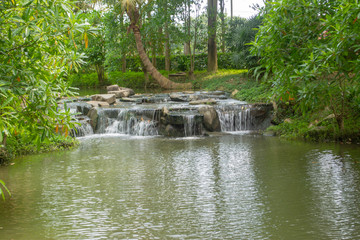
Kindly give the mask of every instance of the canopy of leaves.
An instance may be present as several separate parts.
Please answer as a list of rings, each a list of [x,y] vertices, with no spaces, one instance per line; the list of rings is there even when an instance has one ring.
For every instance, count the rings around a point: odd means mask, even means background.
[[[15,1],[1,1],[0,6],[0,135],[0,143],[5,144],[6,137],[21,136],[40,143],[49,137],[54,135],[60,125],[65,131],[73,125],[70,111],[59,112],[56,99],[72,93],[64,79],[69,70],[77,68],[82,61],[82,56],[76,53],[77,46],[74,39],[77,34],[83,33],[84,25],[79,23],[72,11],[73,6],[70,0],[45,0]]]
[[[266,69],[266,75],[272,74],[272,80],[275,97],[284,99],[295,98],[296,104],[304,115],[320,106],[330,106],[337,117],[344,117],[346,112],[344,106],[354,104],[360,109],[360,102],[355,96],[359,94],[360,68],[360,32],[360,5],[358,1],[336,0],[331,1],[325,0],[316,0],[306,1],[291,0],[285,1],[275,0],[266,2],[266,6],[262,12],[264,22],[259,31],[253,44],[252,53],[261,57],[261,67]]]

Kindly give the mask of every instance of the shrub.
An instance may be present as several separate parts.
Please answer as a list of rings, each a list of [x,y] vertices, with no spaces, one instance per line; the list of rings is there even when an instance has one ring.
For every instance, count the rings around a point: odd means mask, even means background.
[[[80,73],[72,74],[68,77],[68,81],[72,87],[98,87],[99,85],[98,77],[96,72],[92,72],[94,73]]]

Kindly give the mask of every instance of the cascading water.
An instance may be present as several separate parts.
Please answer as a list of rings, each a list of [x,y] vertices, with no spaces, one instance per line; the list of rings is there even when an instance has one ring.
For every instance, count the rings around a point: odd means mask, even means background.
[[[216,110],[218,114],[222,132],[231,132],[238,131],[253,130],[251,119],[251,111],[248,105],[237,105],[229,106],[223,105],[225,106],[217,106]]]
[[[183,115],[184,125],[184,136],[186,137],[200,135],[202,134],[202,125],[201,121],[200,123],[196,121],[196,115],[186,114],[187,115]]]
[[[72,113],[77,113],[78,120],[81,124],[73,133],[74,136],[84,136],[94,134],[111,134],[113,133],[140,136],[148,136],[161,135],[175,137],[184,137],[204,135],[203,133],[215,131],[231,132],[266,129],[271,123],[271,118],[272,104],[247,104],[243,102],[231,99],[224,93],[220,92],[204,92],[184,93],[169,94],[153,95],[137,95],[132,98],[122,99],[109,107],[92,107],[90,103],[82,102],[74,102],[67,104]],[[210,101],[213,105],[208,105]],[[193,103],[197,101],[201,103]]]
[[[141,136],[151,136],[158,135],[157,124],[156,119],[156,110],[142,109],[136,109],[138,110],[130,109],[104,109],[104,111],[99,111],[99,127],[96,132],[101,134],[104,133],[116,133],[132,135]],[[118,115],[114,117],[114,112]]]
[[[88,135],[94,134],[93,128],[91,126],[88,119],[84,120],[80,120],[79,122],[81,124],[75,127],[75,130],[72,131],[73,136],[78,137],[82,137]]]

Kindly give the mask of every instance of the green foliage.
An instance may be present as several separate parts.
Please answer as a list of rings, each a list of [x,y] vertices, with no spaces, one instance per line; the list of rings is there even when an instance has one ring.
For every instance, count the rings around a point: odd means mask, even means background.
[[[32,141],[39,145],[55,134],[54,129],[57,124],[61,124],[70,129],[74,126],[73,119],[69,111],[59,112],[56,98],[73,94],[72,90],[63,79],[71,69],[77,69],[83,61],[83,55],[77,54],[76,49],[75,37],[84,33],[84,24],[80,24],[71,10],[74,6],[70,0],[58,1],[44,0],[42,1],[1,1],[0,5],[1,13],[0,23],[1,27],[0,32],[0,135],[2,147],[6,147],[6,139],[10,141],[16,137],[24,138],[28,142]]]
[[[226,42],[229,50],[232,54],[231,61],[234,66],[239,69],[242,68],[250,69],[254,67],[258,66],[259,58],[255,56],[251,55],[249,50],[250,46],[249,43],[254,41],[256,33],[258,28],[262,22],[262,17],[258,16],[254,16],[249,19],[245,19],[237,17],[235,17],[231,23],[230,28],[226,36]]]
[[[90,73],[84,73],[78,72],[80,73],[76,73],[69,75],[68,80],[68,82],[71,86],[76,87],[99,87],[99,81],[98,76],[96,72]]]
[[[3,182],[0,178],[0,194],[5,202],[5,193],[6,191],[9,195],[10,197],[11,195],[11,194],[7,187],[6,186],[4,182],[4,180]]]
[[[234,70],[220,70],[216,73],[212,74],[207,74],[204,72],[195,72],[195,76],[196,80],[195,79],[194,86],[197,88],[213,91],[211,90],[222,90],[226,91],[231,92],[237,88],[244,82],[246,81],[246,76],[247,70],[238,70],[232,69]]]
[[[243,101],[252,102],[268,102],[270,98],[269,93],[270,92],[270,88],[269,84],[263,83],[259,83],[252,80],[248,80],[238,87],[238,91],[235,95],[234,97],[239,100]]]
[[[116,84],[122,87],[137,88],[144,88],[145,84],[145,80],[144,73],[142,72],[125,72],[127,73],[119,72],[109,72],[108,75],[108,79],[109,83],[114,84]]]
[[[287,1],[274,1],[266,2],[266,6],[262,13],[264,18],[263,24],[260,28],[252,47],[252,53],[261,57],[261,68],[266,69],[265,77],[272,75],[271,81],[273,88],[274,100],[287,99],[290,95],[295,101],[294,109],[305,115],[319,108],[329,107],[335,115],[339,128],[344,130],[344,120],[353,111],[347,106],[356,106],[358,101],[354,94],[359,92],[360,73],[360,60],[359,56],[360,46],[360,25],[358,21],[360,6],[356,1],[337,0],[333,1],[304,1],[291,0]],[[349,90],[353,93],[349,97]]]
[[[190,68],[190,57],[183,55],[175,55],[171,57],[171,70],[176,72],[177,71],[188,71]],[[218,53],[218,63],[219,69],[236,69],[236,64],[238,63],[233,63],[232,58],[232,53]],[[142,71],[142,67],[140,58],[138,57],[127,57],[126,60],[127,69],[135,72]],[[207,54],[196,54],[195,57],[195,70],[198,71],[207,70]],[[121,57],[113,57],[112,59],[107,61],[108,66],[107,67],[109,71],[121,71],[121,65],[122,61]],[[165,70],[165,56],[156,56],[156,66],[158,70]]]

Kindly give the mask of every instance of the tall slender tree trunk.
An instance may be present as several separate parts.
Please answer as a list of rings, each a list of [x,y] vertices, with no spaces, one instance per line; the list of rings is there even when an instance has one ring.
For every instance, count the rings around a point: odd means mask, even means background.
[[[233,19],[233,0],[230,0],[231,7],[230,5],[231,11],[231,22]]]
[[[217,20],[216,22],[217,16],[217,0],[208,0],[208,72],[215,72],[218,70],[217,57],[216,34],[216,26]]]
[[[170,71],[171,62],[170,61],[170,40],[169,33],[168,24],[166,21],[165,26],[165,69],[166,71]]]
[[[169,27],[168,25],[170,21],[169,19],[168,12],[168,3],[166,0],[165,5],[165,13],[166,19],[164,28],[165,34],[165,44],[164,42],[165,48],[165,69],[166,71],[170,71],[171,62],[170,61],[170,42]]]
[[[221,40],[220,38],[221,44],[221,49],[222,53],[225,53],[225,10],[225,0],[219,0],[220,12],[221,26]]]
[[[137,49],[139,53],[139,56],[143,64],[147,71],[159,84],[162,88],[168,89],[191,88],[193,84],[189,83],[176,83],[171,81],[167,78],[165,77],[154,67],[146,53],[142,42],[140,31],[138,24],[140,15],[139,10],[134,7],[135,8],[128,8],[127,10],[127,14],[130,19],[131,24],[130,27],[132,29],[135,39]]]
[[[126,60],[126,56],[125,54],[122,58],[122,72],[125,73],[126,71],[126,64],[127,64]]]
[[[104,76],[104,66],[102,65],[95,64],[95,68],[97,73],[99,84],[101,86],[105,85]]]

